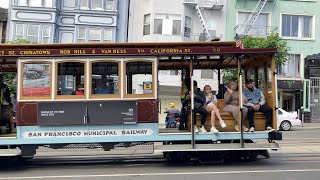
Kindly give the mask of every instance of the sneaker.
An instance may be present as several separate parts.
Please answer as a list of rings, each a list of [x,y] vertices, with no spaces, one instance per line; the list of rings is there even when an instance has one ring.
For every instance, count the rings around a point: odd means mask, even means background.
[[[240,130],[238,125],[235,125],[235,129],[238,133]]]
[[[267,129],[267,131],[269,131],[273,129],[271,126],[268,126]]]
[[[224,121],[222,120],[220,120],[220,124],[222,128],[226,128],[226,125]]]
[[[243,132],[248,132],[250,130],[245,126],[243,126]],[[239,126],[237,125],[235,125],[235,127],[236,131],[240,132]]]
[[[254,132],[255,130],[254,126],[253,128],[252,126],[249,130],[249,132]]]
[[[202,133],[206,133],[207,131],[204,127],[203,125],[200,129],[199,127],[199,132]]]
[[[243,130],[244,132],[248,132],[250,130],[245,126],[243,126]]]
[[[194,126],[194,133],[199,133],[199,130],[197,126],[195,124]]]
[[[211,133],[219,133],[219,131],[214,127],[213,126],[210,130]]]

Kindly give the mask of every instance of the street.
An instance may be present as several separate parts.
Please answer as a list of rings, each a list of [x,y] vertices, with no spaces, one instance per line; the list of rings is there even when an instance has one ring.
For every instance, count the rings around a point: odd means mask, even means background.
[[[153,178],[154,180],[171,179],[181,180],[184,179],[194,179],[198,178],[205,179],[219,178],[228,179],[251,180],[258,178],[262,180],[267,179],[288,179],[292,180],[305,178],[318,180],[320,175],[320,142],[319,138],[320,132],[320,126],[314,125],[310,125],[307,127],[298,127],[289,132],[283,132],[284,141],[279,142],[282,149],[276,152],[270,152],[271,158],[265,159],[259,156],[259,160],[252,162],[234,162],[230,163],[216,162],[208,163],[192,162],[187,164],[177,165],[169,165],[161,155],[134,155],[133,157],[121,155],[97,156],[90,157],[86,156],[70,157],[55,157],[38,156],[24,165],[6,168],[2,167],[0,171],[0,180],[5,179],[102,179],[148,179]]]

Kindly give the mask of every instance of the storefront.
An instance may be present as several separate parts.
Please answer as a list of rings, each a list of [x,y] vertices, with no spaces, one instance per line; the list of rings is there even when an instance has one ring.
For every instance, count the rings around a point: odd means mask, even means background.
[[[279,80],[277,81],[278,85],[278,102],[279,102],[278,106],[283,109],[289,112],[292,111],[298,111],[303,105],[303,80]]]

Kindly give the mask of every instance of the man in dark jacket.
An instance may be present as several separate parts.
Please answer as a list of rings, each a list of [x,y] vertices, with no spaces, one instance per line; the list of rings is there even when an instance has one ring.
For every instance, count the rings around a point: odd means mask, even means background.
[[[4,78],[2,74],[0,74],[0,126],[7,126],[8,128],[10,121],[11,120],[1,115],[5,113],[3,112],[2,112],[3,110],[4,112],[5,108],[4,106],[8,106],[11,102],[10,93],[8,86],[4,83]],[[1,131],[0,133],[1,135]]]
[[[197,85],[197,81],[195,81],[193,82],[194,86],[194,110],[193,114],[194,130],[195,133],[203,132],[207,132],[205,128],[204,129],[205,120],[206,122],[207,113],[206,109],[203,106],[206,101],[206,99],[204,93],[198,89]],[[191,104],[190,94],[188,91],[185,95],[185,97],[182,103],[183,105],[183,109],[187,109],[185,111],[189,112],[189,111]],[[196,115],[198,112],[201,116],[201,125],[199,129],[196,125]],[[187,120],[187,117],[181,117],[181,124],[185,124]],[[180,126],[179,129],[182,129],[182,126]]]

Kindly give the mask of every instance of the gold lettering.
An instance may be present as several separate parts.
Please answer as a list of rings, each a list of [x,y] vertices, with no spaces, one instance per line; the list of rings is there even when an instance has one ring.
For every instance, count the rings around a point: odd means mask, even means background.
[[[20,54],[23,55],[47,55],[51,54],[50,50],[27,50],[25,51],[20,51]],[[13,52],[14,54],[14,51]]]
[[[9,51],[8,54],[11,55],[15,55],[15,51]]]
[[[4,55],[4,51],[0,51],[0,55]]]
[[[92,50],[92,54],[95,54],[95,50]]]
[[[84,50],[74,50],[74,54],[86,54],[86,51]]]
[[[109,49],[105,49],[107,50],[102,50],[102,53],[105,54],[111,54],[111,50]]]
[[[70,54],[71,53],[70,50],[60,50],[60,54]]]

